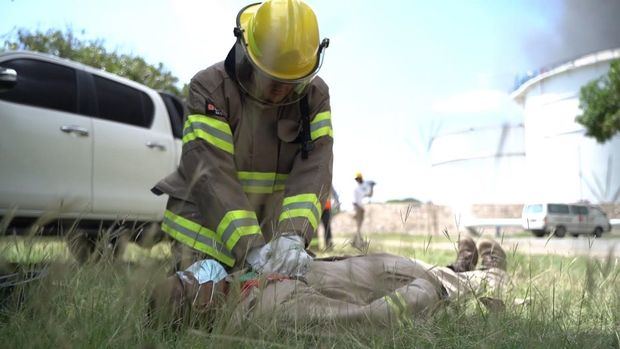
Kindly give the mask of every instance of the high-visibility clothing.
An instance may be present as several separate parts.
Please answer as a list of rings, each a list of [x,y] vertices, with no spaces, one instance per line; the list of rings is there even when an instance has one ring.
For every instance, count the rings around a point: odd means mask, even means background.
[[[229,266],[243,259],[250,248],[262,245],[276,234],[291,233],[301,235],[308,244],[317,227],[322,209],[321,204],[325,202],[331,188],[333,135],[328,87],[318,76],[312,82],[307,93],[311,141],[313,148],[307,159],[302,159],[300,149],[301,112],[299,102],[284,106],[265,106],[243,95],[235,81],[230,78],[223,61],[196,74],[189,85],[188,113],[185,122],[181,160],[177,170],[156,184],[154,191],[168,194],[172,199],[182,201],[168,206],[162,229],[177,241],[212,257]],[[184,211],[178,207],[190,207]]]

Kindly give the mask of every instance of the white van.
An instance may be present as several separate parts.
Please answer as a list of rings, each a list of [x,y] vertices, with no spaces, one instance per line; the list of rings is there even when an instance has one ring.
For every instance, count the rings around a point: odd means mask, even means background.
[[[524,229],[529,230],[536,236],[540,237],[552,232],[556,237],[564,237],[567,232],[576,237],[580,234],[591,234],[598,238],[602,236],[603,232],[609,232],[611,229],[611,224],[606,214],[599,207],[591,205],[579,204],[540,203],[524,205],[522,216],[522,224]]]

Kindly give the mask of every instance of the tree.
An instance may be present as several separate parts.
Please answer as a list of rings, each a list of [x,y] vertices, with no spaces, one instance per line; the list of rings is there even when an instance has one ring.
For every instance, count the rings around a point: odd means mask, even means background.
[[[580,115],[575,120],[586,128],[586,135],[593,137],[600,143],[603,143],[611,138],[616,134],[620,132],[620,60],[616,60],[611,62],[608,74],[590,82],[581,88],[580,93],[580,107],[584,112]]]
[[[177,86],[179,81],[161,62],[156,65],[148,64],[142,57],[130,54],[125,54],[107,50],[104,45],[104,41],[100,39],[92,40],[82,40],[74,35],[73,30],[69,28],[64,31],[51,29],[46,32],[40,31],[31,32],[25,29],[20,29],[5,40],[3,50],[28,50],[51,54],[60,57],[65,58],[115,74],[122,76],[157,90],[163,90],[183,98],[183,92],[187,90],[186,85],[182,89]]]

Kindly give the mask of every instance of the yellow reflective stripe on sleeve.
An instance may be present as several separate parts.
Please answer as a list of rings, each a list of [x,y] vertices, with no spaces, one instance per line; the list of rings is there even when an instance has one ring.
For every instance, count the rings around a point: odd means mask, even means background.
[[[226,249],[221,241],[214,232],[199,224],[177,215],[166,209],[162,225],[162,230],[170,235],[171,237],[188,246],[211,256],[221,262],[229,266],[235,265],[235,259],[231,253]]]
[[[317,114],[310,124],[311,138],[313,141],[317,139],[322,136],[328,136],[333,138],[333,133],[331,121],[331,111],[326,111],[321,113]]]
[[[283,203],[282,212],[279,218],[279,222],[280,222],[286,219],[299,218],[307,218],[313,229],[317,228],[320,217],[321,210],[321,206],[315,193],[309,193],[284,198]]]
[[[198,114],[194,114],[188,116],[187,120],[192,123],[197,122],[206,124],[232,137],[232,133],[230,127],[226,122],[210,117],[203,115]]]
[[[234,146],[232,133],[228,124],[220,120],[202,115],[189,115],[184,127],[182,140],[184,144],[199,138],[204,140],[218,148],[232,154],[234,153]]]
[[[289,176],[288,174],[278,174],[280,173],[276,174],[276,177],[274,185],[274,191],[281,191],[285,189],[285,184]]]
[[[240,238],[247,235],[260,235],[261,233],[260,227],[258,223],[257,217],[255,212],[242,210],[235,210],[227,212],[220,222],[217,228],[217,234],[229,250],[232,250]]]
[[[245,193],[273,193],[274,191],[283,190],[288,175],[271,172],[258,172],[238,171],[237,174]]]

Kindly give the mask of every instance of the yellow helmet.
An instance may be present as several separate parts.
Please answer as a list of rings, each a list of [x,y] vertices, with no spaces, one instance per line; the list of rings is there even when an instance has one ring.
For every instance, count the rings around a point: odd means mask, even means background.
[[[322,53],[329,43],[328,38],[320,42],[317,18],[313,10],[301,0],[269,0],[262,3],[258,3],[247,6],[238,13],[235,33],[237,40],[235,57],[236,69],[236,77],[242,88],[252,96],[269,104],[287,104],[297,101],[305,94],[306,88],[319,70],[322,60]],[[274,83],[279,86],[273,88]],[[273,90],[269,97],[269,90]]]
[[[355,173],[355,177],[353,178],[357,179],[360,178],[358,179],[363,179],[362,173],[358,171],[358,172]]]

